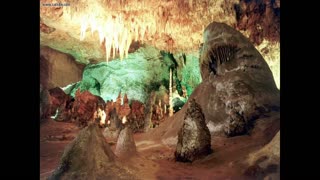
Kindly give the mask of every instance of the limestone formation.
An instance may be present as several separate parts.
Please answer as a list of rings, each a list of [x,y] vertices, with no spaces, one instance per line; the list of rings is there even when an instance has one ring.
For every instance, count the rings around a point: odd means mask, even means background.
[[[145,108],[144,104],[141,102],[136,100],[132,100],[131,105],[131,111],[130,113],[127,117],[128,123],[127,121],[127,126],[129,126],[132,130],[133,132],[137,132],[143,130],[145,122],[145,113],[144,115]]]
[[[118,139],[115,151],[115,154],[119,157],[129,157],[136,154],[137,151],[136,148],[135,142],[133,137],[133,133],[130,127],[127,127],[122,130],[121,131],[119,136]]]
[[[49,91],[46,89],[40,89],[40,122],[45,120],[49,118],[50,118],[51,112],[51,97]]]
[[[120,129],[116,129],[114,130],[109,128],[111,127],[106,127],[103,132],[103,136],[109,140],[114,142],[117,141],[120,131]]]
[[[110,123],[108,127],[106,127],[103,133],[103,135],[107,138],[111,140],[116,141],[119,135],[121,128],[122,130],[122,125],[121,120],[118,116],[116,109],[114,108],[110,115]]]
[[[221,130],[228,136],[234,136],[249,133],[256,119],[262,115],[271,111],[278,111],[280,106],[279,90],[277,88],[271,71],[266,62],[250,41],[242,34],[226,24],[214,22],[207,26],[204,33],[204,44],[200,51],[200,59],[201,73],[203,81],[194,92],[191,97],[196,99],[203,108],[203,111],[208,120],[212,121],[216,124],[224,124]]]
[[[57,109],[59,109],[63,110],[65,108],[66,104],[66,103],[71,97],[66,94],[61,88],[57,87],[50,89],[49,91],[51,98],[52,105],[51,106],[51,116],[52,114],[53,116]]]
[[[280,179],[280,129],[277,134],[274,136],[270,142],[260,149],[250,154],[249,155],[246,161],[249,167],[242,173],[247,176],[253,178],[268,179],[268,177],[274,177],[271,179]]]
[[[50,95],[51,99],[51,116],[54,116],[54,120],[59,121],[71,121],[72,119],[72,110],[74,99],[69,95],[64,92],[61,88],[57,87],[54,88],[49,90]]]
[[[104,101],[99,97],[92,94],[88,91],[80,92],[79,88],[78,90],[75,97],[75,101],[73,104],[73,117],[76,121],[80,127],[86,127],[89,121],[94,121],[94,114],[97,110],[98,108],[103,109],[104,109]]]
[[[133,176],[115,162],[115,156],[110,147],[106,141],[96,123],[90,123],[88,126],[80,131],[77,137],[68,146],[65,150],[63,154],[58,168],[54,171],[52,175],[49,179],[52,180],[57,179],[66,180],[79,179],[83,180],[88,179],[129,179]]]
[[[211,138],[209,130],[205,122],[205,118],[200,106],[193,98],[189,103],[187,111],[185,115],[183,125],[178,134],[178,141],[175,153],[175,157],[177,161],[188,162],[192,162],[209,154],[212,153],[211,144]]]
[[[156,98],[156,93],[153,91],[150,95],[149,99],[146,105],[145,113],[145,117],[144,130],[146,132],[152,127],[152,123],[151,119],[152,121],[153,109],[153,105],[155,104]]]

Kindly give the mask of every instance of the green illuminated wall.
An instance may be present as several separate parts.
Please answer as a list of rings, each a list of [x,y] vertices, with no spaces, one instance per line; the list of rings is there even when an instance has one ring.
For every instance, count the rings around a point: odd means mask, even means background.
[[[146,46],[129,55],[127,59],[121,60],[117,59],[109,62],[110,63],[104,62],[96,64],[90,64],[85,67],[82,81],[78,82],[71,91],[71,95],[73,96],[79,87],[82,91],[87,90],[96,95],[100,96],[105,100],[115,100],[119,92],[127,93],[129,99],[136,99],[145,102],[152,90],[158,91],[161,85],[162,85],[168,89],[169,77],[168,64],[157,49],[149,46]],[[201,82],[201,78],[198,58],[187,54],[187,60],[185,66],[178,67],[178,76],[182,85],[186,87],[189,95],[190,95],[195,87]]]

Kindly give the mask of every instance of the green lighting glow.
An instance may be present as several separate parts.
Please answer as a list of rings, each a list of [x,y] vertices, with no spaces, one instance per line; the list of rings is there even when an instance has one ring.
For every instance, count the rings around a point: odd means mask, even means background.
[[[87,90],[91,92],[92,94],[100,96],[105,100],[116,100],[120,90],[122,94],[127,93],[129,99],[136,99],[145,103],[151,91],[161,91],[160,89],[164,87],[168,90],[169,77],[168,64],[161,58],[160,51],[152,47],[148,46],[139,49],[134,53],[128,55],[128,57],[121,61],[117,60],[110,61],[109,63],[103,62],[96,64],[90,64],[85,67],[83,74],[83,80],[77,83],[71,91],[71,95],[74,96],[77,89],[80,88],[81,91]],[[197,58],[193,56],[187,56],[186,65],[178,69],[177,73],[182,85],[187,89],[188,97],[194,89],[201,81],[199,62]]]

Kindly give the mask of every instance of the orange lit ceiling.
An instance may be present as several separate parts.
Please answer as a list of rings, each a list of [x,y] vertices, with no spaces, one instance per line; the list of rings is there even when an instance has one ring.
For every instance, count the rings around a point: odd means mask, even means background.
[[[40,35],[40,41],[41,45],[50,47],[72,55],[79,61],[83,63],[88,63],[88,60],[107,61],[117,58],[122,59],[126,57],[129,51],[130,44],[135,41],[154,46],[159,49],[178,53],[180,52],[193,53],[198,51],[199,44],[202,43],[202,33],[204,29],[210,22],[215,21],[224,22],[230,25],[235,25],[235,13],[233,9],[233,4],[238,1],[234,0],[227,1],[223,0],[208,1],[210,0],[161,0],[80,0],[60,1],[40,0],[40,15],[42,26],[53,29],[53,31],[47,31],[41,30]],[[43,3],[69,3],[71,6],[58,6],[52,7],[44,6]]]

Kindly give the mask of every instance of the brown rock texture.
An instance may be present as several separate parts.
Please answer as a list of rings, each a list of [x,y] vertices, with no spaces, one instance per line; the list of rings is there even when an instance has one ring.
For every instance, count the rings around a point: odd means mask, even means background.
[[[280,179],[280,131],[278,131],[278,132],[273,138],[270,142],[260,149],[248,155],[247,162],[249,166],[244,172],[245,175],[252,178],[262,178],[269,179],[267,178],[276,179]]]
[[[52,103],[51,110],[52,114],[50,115],[54,115],[55,114],[57,109],[62,110],[66,107],[66,103],[71,100],[71,96],[67,95],[61,88],[57,87],[50,89],[49,91],[51,98],[51,105]]]
[[[199,104],[193,99],[188,102],[188,108],[186,113],[184,119],[183,125],[178,134],[178,141],[175,153],[175,158],[177,161],[188,162],[192,162],[205,156],[212,153],[211,144],[211,136],[208,128],[205,121],[205,117],[203,113]]]
[[[84,65],[77,63],[72,56],[69,55],[50,48],[51,47],[41,47],[40,50],[40,84],[42,84],[43,88],[51,89],[57,87],[64,87],[72,83],[79,82],[82,78],[82,74],[84,67]]]
[[[79,132],[78,136],[71,142],[65,150],[63,154],[61,159],[60,164],[49,179],[51,180],[58,179],[64,180],[65,179],[107,179],[132,179],[134,176],[121,166],[116,162],[115,156],[110,147],[103,136],[99,128],[96,123],[92,123]]]
[[[72,120],[72,111],[74,100],[71,96],[66,94],[61,88],[57,87],[49,90],[51,101],[51,116],[54,116],[54,120],[59,121],[68,121]]]
[[[233,5],[239,1],[237,0],[224,1],[226,0],[206,1],[201,0],[185,1],[181,0],[175,1],[158,1],[154,0],[128,1],[95,1],[91,0],[79,2],[80,1],[68,1],[72,4],[70,7],[48,8],[41,3],[49,3],[53,0],[41,0],[40,12],[42,22],[48,26],[56,29],[51,33],[41,32],[40,37],[41,44],[73,55],[77,61],[84,63],[89,63],[91,59],[100,62],[106,60],[105,44],[99,43],[99,34],[95,33],[87,32],[84,40],[80,41],[81,24],[83,16],[95,13],[100,13],[96,18],[98,22],[106,22],[108,17],[119,17],[121,12],[125,24],[131,22],[141,22],[145,25],[150,24],[150,28],[146,29],[143,40],[139,43],[134,40],[129,49],[133,49],[136,44],[145,43],[156,47],[160,49],[175,52],[183,51],[188,52],[195,51],[200,43],[204,26],[215,20],[234,25],[236,21],[235,11]],[[118,53],[114,58],[119,58]]]
[[[259,1],[257,0],[240,0],[239,4],[235,4],[237,23],[236,27],[240,30],[246,30],[250,32],[249,39],[256,44],[261,44],[264,39],[268,40],[272,42],[279,41],[280,37],[280,1],[268,0]]]
[[[51,97],[49,91],[46,89],[42,89],[42,86],[40,86],[40,122],[41,122],[50,118],[51,114]]]
[[[126,128],[122,129],[119,135],[115,151],[115,154],[119,157],[130,157],[136,154],[137,150],[136,149],[136,145],[133,137],[133,133],[130,127],[124,127]]]
[[[205,29],[204,36],[204,44],[200,51],[201,73],[203,81],[198,87],[193,94],[204,109],[203,109],[207,119],[216,122],[224,123],[224,131],[226,135],[233,136],[247,133],[251,127],[254,120],[265,112],[269,112],[273,110],[278,111],[280,106],[279,91],[276,86],[271,71],[266,62],[260,54],[245,36],[240,33],[226,24],[213,22]],[[203,96],[199,96],[200,91]]]
[[[280,111],[280,93],[276,86],[270,69],[263,58],[248,39],[239,32],[226,24],[214,22],[207,27],[204,33],[204,43],[200,53],[202,83],[194,90],[189,99],[195,98],[201,107],[206,120],[207,125],[212,135],[218,135],[235,136],[250,133],[256,119],[264,116],[264,114],[274,111],[276,112]],[[186,105],[170,119],[166,126],[176,128],[170,128],[161,136],[164,138],[177,134],[183,123],[184,115],[188,109]],[[228,51],[229,47],[236,47],[235,51]]]
[[[129,126],[132,130],[133,132],[137,132],[143,130],[145,122],[145,117],[144,110],[145,112],[145,107],[143,103],[137,100],[132,100],[131,103],[131,111],[129,115],[127,117],[128,123],[127,121],[127,126]]]
[[[79,126],[83,127],[87,125],[89,121],[94,121],[94,115],[97,110],[98,107],[100,107],[100,109],[104,109],[104,102],[102,98],[98,96],[96,96],[92,94],[88,91],[80,92],[80,89],[78,89],[75,96],[75,100],[73,104],[73,111],[72,109],[73,114],[73,118],[75,119]]]

